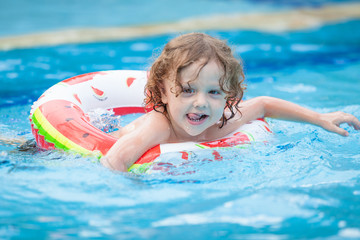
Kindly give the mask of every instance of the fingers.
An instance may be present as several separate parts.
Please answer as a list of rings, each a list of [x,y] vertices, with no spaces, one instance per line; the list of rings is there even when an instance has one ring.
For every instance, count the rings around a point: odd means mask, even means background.
[[[357,130],[360,130],[360,123],[359,119],[358,119],[354,116],[352,117],[354,118],[352,122],[352,127]]]
[[[360,130],[360,121],[354,116],[350,114],[346,114],[342,122],[342,123],[346,123],[351,127],[352,127],[356,130]]]
[[[332,114],[332,121],[335,126],[334,127],[334,128],[330,130],[332,131],[339,134],[343,136],[348,136],[349,134],[347,131],[341,128],[340,127],[341,124],[346,123],[351,127],[355,129],[356,130],[360,130],[360,121],[356,117],[351,114],[346,113],[342,112],[335,112],[333,113]]]
[[[335,132],[342,136],[346,137],[349,136],[349,132],[348,132],[345,130],[341,128],[338,128],[338,130],[339,131]]]
[[[356,130],[360,130],[360,128],[358,124],[351,123],[347,123],[348,125]]]
[[[340,127],[336,125],[332,125],[332,126],[327,128],[328,131],[333,132],[345,137],[349,136],[349,134],[345,129],[341,128]]]

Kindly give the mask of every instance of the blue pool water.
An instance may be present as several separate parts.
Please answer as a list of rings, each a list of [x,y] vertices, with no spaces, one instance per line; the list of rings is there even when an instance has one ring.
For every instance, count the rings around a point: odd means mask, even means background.
[[[248,13],[259,12],[269,12],[281,9],[292,9],[300,7],[318,7],[323,6],[329,3],[356,2],[359,0],[265,0],[242,0],[234,1],[212,0],[199,0],[195,1],[189,0],[176,1],[160,0],[149,1],[139,0],[126,1],[106,0],[80,0],[74,1],[70,0],[54,1],[35,0],[33,1],[23,0],[1,1],[0,6],[3,11],[0,12],[0,22],[5,24],[0,24],[0,36],[15,35],[65,29],[69,27],[102,27],[125,26],[132,26],[146,24],[156,24],[165,22],[169,22],[191,17],[206,16],[214,14]]]
[[[0,143],[0,239],[77,239],[81,238],[110,239],[337,239],[360,239],[360,133],[344,126],[350,133],[350,137],[344,138],[310,125],[274,120],[269,121],[275,134],[267,144],[256,144],[245,150],[223,151],[223,161],[213,161],[208,158],[209,152],[197,152],[191,161],[167,172],[139,176],[112,172],[89,159],[55,151],[43,151],[36,149],[21,151],[16,143],[12,144]],[[285,99],[320,112],[345,111],[360,118],[360,32],[354,30],[360,28],[360,20],[350,20],[310,29],[277,33],[267,33],[248,30],[220,31],[210,31],[206,33],[228,40],[244,61],[248,87],[245,98],[268,95]],[[83,73],[101,70],[126,69],[146,70],[151,64],[154,49],[159,49],[175,35],[163,35],[125,41],[67,45],[0,51],[0,133],[2,138],[32,139],[28,117],[30,106],[48,87],[66,78]],[[171,162],[171,156],[162,156]]]

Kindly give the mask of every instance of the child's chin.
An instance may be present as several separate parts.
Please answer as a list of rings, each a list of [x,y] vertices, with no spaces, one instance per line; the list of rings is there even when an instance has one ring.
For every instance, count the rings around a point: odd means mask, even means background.
[[[196,137],[202,134],[207,129],[199,129],[199,127],[195,127],[195,130],[194,127],[188,127],[190,128],[186,128],[186,130],[187,134],[193,137]]]

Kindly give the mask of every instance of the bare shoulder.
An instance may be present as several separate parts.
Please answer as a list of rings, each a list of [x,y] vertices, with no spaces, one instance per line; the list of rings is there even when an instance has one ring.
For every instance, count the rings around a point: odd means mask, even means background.
[[[253,120],[264,117],[263,106],[262,107],[263,101],[264,100],[262,97],[258,97],[249,100],[243,101],[239,104],[239,111],[235,111],[235,116],[229,120],[227,122],[221,129],[222,129],[223,134],[229,134],[236,130],[243,125]],[[229,117],[231,113],[229,111],[225,113]]]
[[[168,119],[162,114],[154,111],[150,111],[152,112],[147,113],[133,121],[119,130],[110,134],[116,138],[120,138],[127,135],[145,136],[149,139],[156,138],[157,141],[166,142],[170,135],[170,125]]]
[[[144,136],[148,136],[149,139],[154,140],[158,143],[162,143],[167,142],[170,136],[170,124],[168,119],[161,113],[153,111],[150,112],[144,115],[130,124],[129,128],[135,128],[138,132]]]
[[[170,123],[168,119],[164,114],[158,112],[152,111],[143,116],[145,117],[143,119],[143,120],[146,126],[147,124],[149,128],[150,127],[154,128],[157,130],[163,130],[168,132],[170,129]]]

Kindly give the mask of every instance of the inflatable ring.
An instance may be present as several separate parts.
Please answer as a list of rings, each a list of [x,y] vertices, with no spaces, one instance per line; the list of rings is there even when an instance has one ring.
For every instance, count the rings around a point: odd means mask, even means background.
[[[111,147],[117,139],[95,127],[91,124],[87,113],[95,109],[102,109],[111,110],[117,115],[123,115],[133,113],[144,113],[148,110],[142,106],[144,97],[143,91],[147,80],[147,73],[143,71],[116,70],[90,73],[72,77],[56,84],[44,92],[33,105],[29,116],[31,124],[32,132],[39,147],[45,149],[61,149],[86,156],[93,155],[100,159]],[[263,141],[271,131],[265,120],[259,119],[241,127],[233,133],[221,139],[209,142],[196,143],[194,142],[163,144],[156,146],[149,150],[128,169],[132,172],[143,173],[151,166],[162,153],[173,152],[180,152],[183,159],[188,159],[190,152],[195,150],[202,149],[214,148],[214,156],[218,158],[219,154],[215,148],[244,147],[254,141]]]

